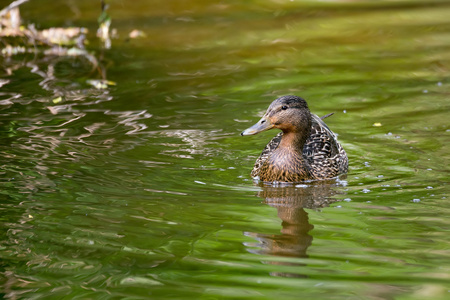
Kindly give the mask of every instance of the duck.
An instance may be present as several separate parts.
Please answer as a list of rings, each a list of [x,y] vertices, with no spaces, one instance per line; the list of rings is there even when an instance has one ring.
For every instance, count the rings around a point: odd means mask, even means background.
[[[292,95],[287,95],[274,100],[269,106],[262,118],[255,124],[241,132],[242,136],[254,135],[274,128],[281,130],[265,147],[257,160],[251,172],[251,176],[257,180],[265,182],[300,182],[331,179],[348,172],[348,158],[344,149],[337,140],[337,136],[328,127],[323,120],[334,113],[320,117],[310,112],[307,103],[303,98]]]

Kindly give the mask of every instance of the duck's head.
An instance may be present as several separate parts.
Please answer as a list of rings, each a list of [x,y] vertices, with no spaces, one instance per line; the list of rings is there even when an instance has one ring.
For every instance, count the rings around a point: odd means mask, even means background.
[[[290,96],[283,96],[273,101],[262,118],[254,125],[242,132],[241,135],[253,135],[273,128],[277,128],[281,130],[285,133],[294,132],[299,132],[311,129],[311,117],[309,109],[305,100],[297,96],[288,95]]]

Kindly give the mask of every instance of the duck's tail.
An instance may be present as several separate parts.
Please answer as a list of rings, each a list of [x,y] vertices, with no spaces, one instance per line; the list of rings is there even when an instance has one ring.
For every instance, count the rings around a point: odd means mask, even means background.
[[[324,119],[329,117],[333,115],[334,113],[335,112],[331,113],[325,115],[319,118],[322,120],[324,120]]]

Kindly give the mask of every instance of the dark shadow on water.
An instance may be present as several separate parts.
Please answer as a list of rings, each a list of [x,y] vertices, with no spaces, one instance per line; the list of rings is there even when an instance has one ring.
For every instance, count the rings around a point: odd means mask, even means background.
[[[247,232],[246,235],[254,238],[259,242],[248,251],[257,254],[291,258],[308,258],[307,249],[312,245],[313,236],[308,233],[315,227],[309,221],[308,213],[304,209],[317,209],[328,206],[337,200],[331,197],[337,193],[336,188],[340,183],[336,181],[323,181],[305,184],[280,187],[267,186],[263,186],[258,196],[264,199],[264,203],[277,209],[279,218],[281,219],[281,234],[275,234],[255,233]],[[272,271],[270,275],[284,277],[306,277],[300,272],[283,272],[284,266],[288,267],[303,266],[306,264],[297,262],[282,259],[284,260],[264,261],[265,264],[280,265],[280,271]]]

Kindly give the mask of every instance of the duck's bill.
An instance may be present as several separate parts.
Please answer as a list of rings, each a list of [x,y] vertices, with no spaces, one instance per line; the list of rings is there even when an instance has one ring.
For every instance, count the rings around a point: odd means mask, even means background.
[[[268,118],[264,118],[264,116],[261,120],[254,125],[249,128],[245,130],[241,133],[241,136],[254,135],[256,134],[270,129],[274,127],[273,126]]]

